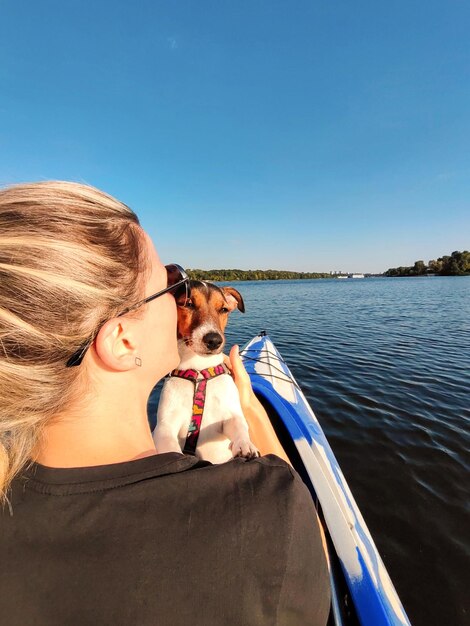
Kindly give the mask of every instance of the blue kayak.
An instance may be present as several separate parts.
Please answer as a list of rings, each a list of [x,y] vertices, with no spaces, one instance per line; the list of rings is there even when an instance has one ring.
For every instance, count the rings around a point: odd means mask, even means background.
[[[278,436],[291,462],[310,490],[326,532],[330,566],[330,575],[332,590],[332,606],[328,624],[338,626],[357,624],[368,626],[410,625],[410,623],[368,529],[321,427],[299,386],[270,338],[263,332],[248,343],[240,352],[257,396],[265,407]]]

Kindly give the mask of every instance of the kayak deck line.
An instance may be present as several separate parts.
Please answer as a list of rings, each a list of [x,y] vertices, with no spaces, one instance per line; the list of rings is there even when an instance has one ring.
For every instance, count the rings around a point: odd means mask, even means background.
[[[252,357],[246,356],[246,352],[253,352],[258,353],[258,351],[252,350],[243,350],[243,357],[244,361],[248,360],[263,364],[264,363],[268,365],[273,369],[285,375],[285,372],[281,369],[272,365],[269,361],[265,361],[260,358],[257,359]],[[280,377],[273,374],[271,374],[271,377],[293,384],[300,392],[302,390],[294,378],[284,376]],[[270,353],[269,350],[264,350],[259,352],[259,354],[265,354],[276,357],[275,353]],[[286,365],[285,361],[279,361]]]
[[[410,623],[383,562],[326,437],[313,411],[293,375],[271,340],[265,333],[255,337],[242,349],[240,353],[251,380],[254,391],[266,409],[278,436],[289,458],[309,489],[323,519],[332,558],[332,592],[333,596],[331,625],[360,624],[367,626],[410,625]],[[349,610],[336,588],[344,585],[356,616]],[[335,560],[340,564],[335,569]]]

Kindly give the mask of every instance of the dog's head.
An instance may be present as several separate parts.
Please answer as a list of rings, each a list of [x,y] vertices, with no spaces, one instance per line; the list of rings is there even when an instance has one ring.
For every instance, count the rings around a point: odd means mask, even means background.
[[[205,356],[222,352],[225,344],[224,330],[227,324],[229,313],[236,308],[245,313],[244,301],[240,293],[232,287],[219,287],[213,284],[201,281],[190,281],[190,297],[184,304],[184,296],[177,297],[178,311],[178,339],[184,341],[185,345],[197,354]]]

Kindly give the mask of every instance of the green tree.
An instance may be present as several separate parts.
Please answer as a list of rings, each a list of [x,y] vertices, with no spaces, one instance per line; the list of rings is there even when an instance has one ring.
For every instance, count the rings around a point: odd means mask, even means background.
[[[429,272],[436,274],[440,273],[440,272],[442,268],[442,263],[438,260],[430,260],[428,263],[428,268]]]
[[[420,260],[415,262],[413,269],[413,274],[416,275],[424,275],[426,272],[427,267],[426,266],[424,262],[425,261]]]
[[[441,262],[441,269],[440,274],[445,275],[449,275],[450,269],[450,265],[451,257],[447,255],[442,256],[437,260]]]

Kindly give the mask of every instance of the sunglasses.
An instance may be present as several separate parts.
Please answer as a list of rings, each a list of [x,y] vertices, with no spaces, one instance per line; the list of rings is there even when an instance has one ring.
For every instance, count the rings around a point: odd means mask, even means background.
[[[167,287],[160,291],[146,298],[141,300],[117,314],[115,317],[120,317],[139,308],[144,305],[169,292],[172,292],[175,298],[184,295],[184,305],[189,298],[190,291],[189,284],[189,277],[183,268],[175,263],[164,266],[167,273]],[[79,347],[67,361],[66,367],[71,367],[80,365],[87,351],[92,344],[104,323],[97,330],[92,337]]]

